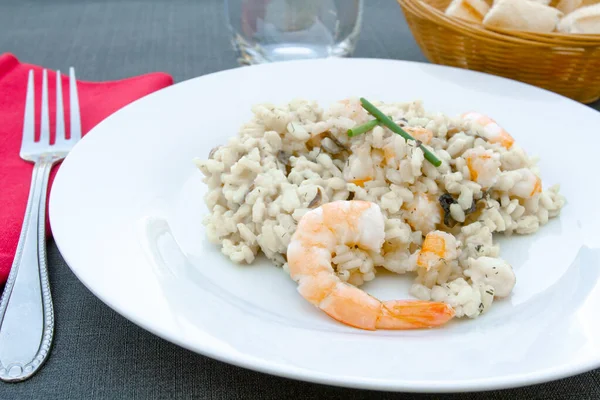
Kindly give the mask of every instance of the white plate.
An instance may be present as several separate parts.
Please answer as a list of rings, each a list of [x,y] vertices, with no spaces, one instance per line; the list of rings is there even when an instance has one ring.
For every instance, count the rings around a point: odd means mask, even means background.
[[[194,351],[233,364],[273,374],[309,381],[354,387],[404,391],[465,391],[512,387],[556,379],[600,366],[599,212],[599,192],[595,174],[598,157],[600,114],[571,100],[523,84],[469,71],[401,61],[346,59],[269,64],[226,71],[186,81],[139,100],[106,119],[90,132],[64,161],[54,184],[50,205],[51,224],[60,251],[75,274],[101,300],[133,322],[166,339]],[[460,320],[442,329],[425,331],[367,332],[342,326],[308,304],[297,294],[295,285],[283,271],[262,260],[250,266],[234,265],[206,240],[201,219],[207,211],[202,199],[206,189],[192,161],[237,133],[239,125],[251,118],[250,105],[261,102],[283,103],[299,96],[317,100],[324,105],[350,95],[389,101],[423,99],[427,109],[453,114],[474,109],[497,119],[529,153],[541,156],[540,166],[545,185],[560,182],[568,201],[561,215],[533,236],[501,238],[502,256],[512,262],[519,280],[510,298],[495,303],[489,313],[475,320]],[[368,284],[365,289],[384,298],[406,298],[409,278],[387,275]]]

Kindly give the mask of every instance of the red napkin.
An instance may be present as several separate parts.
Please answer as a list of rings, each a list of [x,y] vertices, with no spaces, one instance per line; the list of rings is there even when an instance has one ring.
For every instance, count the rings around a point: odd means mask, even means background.
[[[33,165],[22,160],[19,156],[22,133],[28,71],[33,68],[35,77],[36,138],[39,133],[39,113],[41,106],[42,67],[20,62],[15,56],[7,53],[0,55],[0,289],[4,284],[9,274],[19,237],[29,192]],[[170,75],[163,73],[152,73],[126,79],[101,83],[78,81],[78,89],[82,130],[83,135],[109,115],[131,102],[148,94],[172,84],[173,80]],[[51,138],[53,138],[56,78],[55,72],[48,69],[48,77]],[[66,128],[69,135],[68,111],[69,107],[68,75],[62,74],[63,103],[66,114]],[[59,167],[55,166],[50,178],[50,186]]]

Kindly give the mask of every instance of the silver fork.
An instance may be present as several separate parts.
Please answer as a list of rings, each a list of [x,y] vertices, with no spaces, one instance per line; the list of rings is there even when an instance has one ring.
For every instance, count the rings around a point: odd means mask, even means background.
[[[54,144],[50,144],[47,70],[43,70],[40,139],[35,142],[34,79],[33,70],[29,71],[24,119],[23,135],[20,153],[21,158],[34,164],[28,201],[18,245],[10,273],[0,301],[0,379],[9,382],[23,381],[35,374],[45,361],[50,351],[54,329],[54,315],[47,270],[45,230],[46,197],[49,175],[53,165],[64,158],[81,137],[81,129],[78,96],[74,69],[70,67],[69,76],[70,108],[70,139],[65,138],[65,128],[60,70],[57,73],[56,96],[56,139]]]

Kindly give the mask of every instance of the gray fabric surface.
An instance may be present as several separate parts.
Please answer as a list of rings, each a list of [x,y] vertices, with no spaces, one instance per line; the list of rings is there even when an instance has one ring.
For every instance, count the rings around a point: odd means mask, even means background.
[[[17,384],[0,384],[0,399],[173,399],[177,398],[240,399],[330,398],[335,399],[546,399],[600,399],[600,371],[595,371],[567,379],[531,387],[493,392],[446,395],[395,394],[336,388],[273,377],[224,364],[190,352],[154,336],[124,319],[95,298],[73,275],[61,257],[54,243],[49,242],[50,275],[56,315],[56,333],[53,351],[45,367],[28,382]],[[178,81],[220,70],[236,67],[236,56],[230,47],[228,33],[223,22],[223,0],[157,0],[145,1],[55,0],[23,1],[0,0],[0,52],[11,52],[24,61],[64,70],[74,64],[80,79],[91,80],[117,79],[152,71],[167,71]],[[400,9],[394,0],[367,0],[363,30],[356,52],[357,56],[425,61],[406,25]]]

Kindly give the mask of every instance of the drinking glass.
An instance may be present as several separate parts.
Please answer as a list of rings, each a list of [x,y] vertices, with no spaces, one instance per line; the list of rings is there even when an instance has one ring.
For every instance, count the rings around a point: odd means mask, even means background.
[[[359,34],[362,16],[363,0],[225,0],[225,8],[233,44],[240,56],[240,62],[244,64],[253,64],[278,61],[348,56],[352,54]]]

